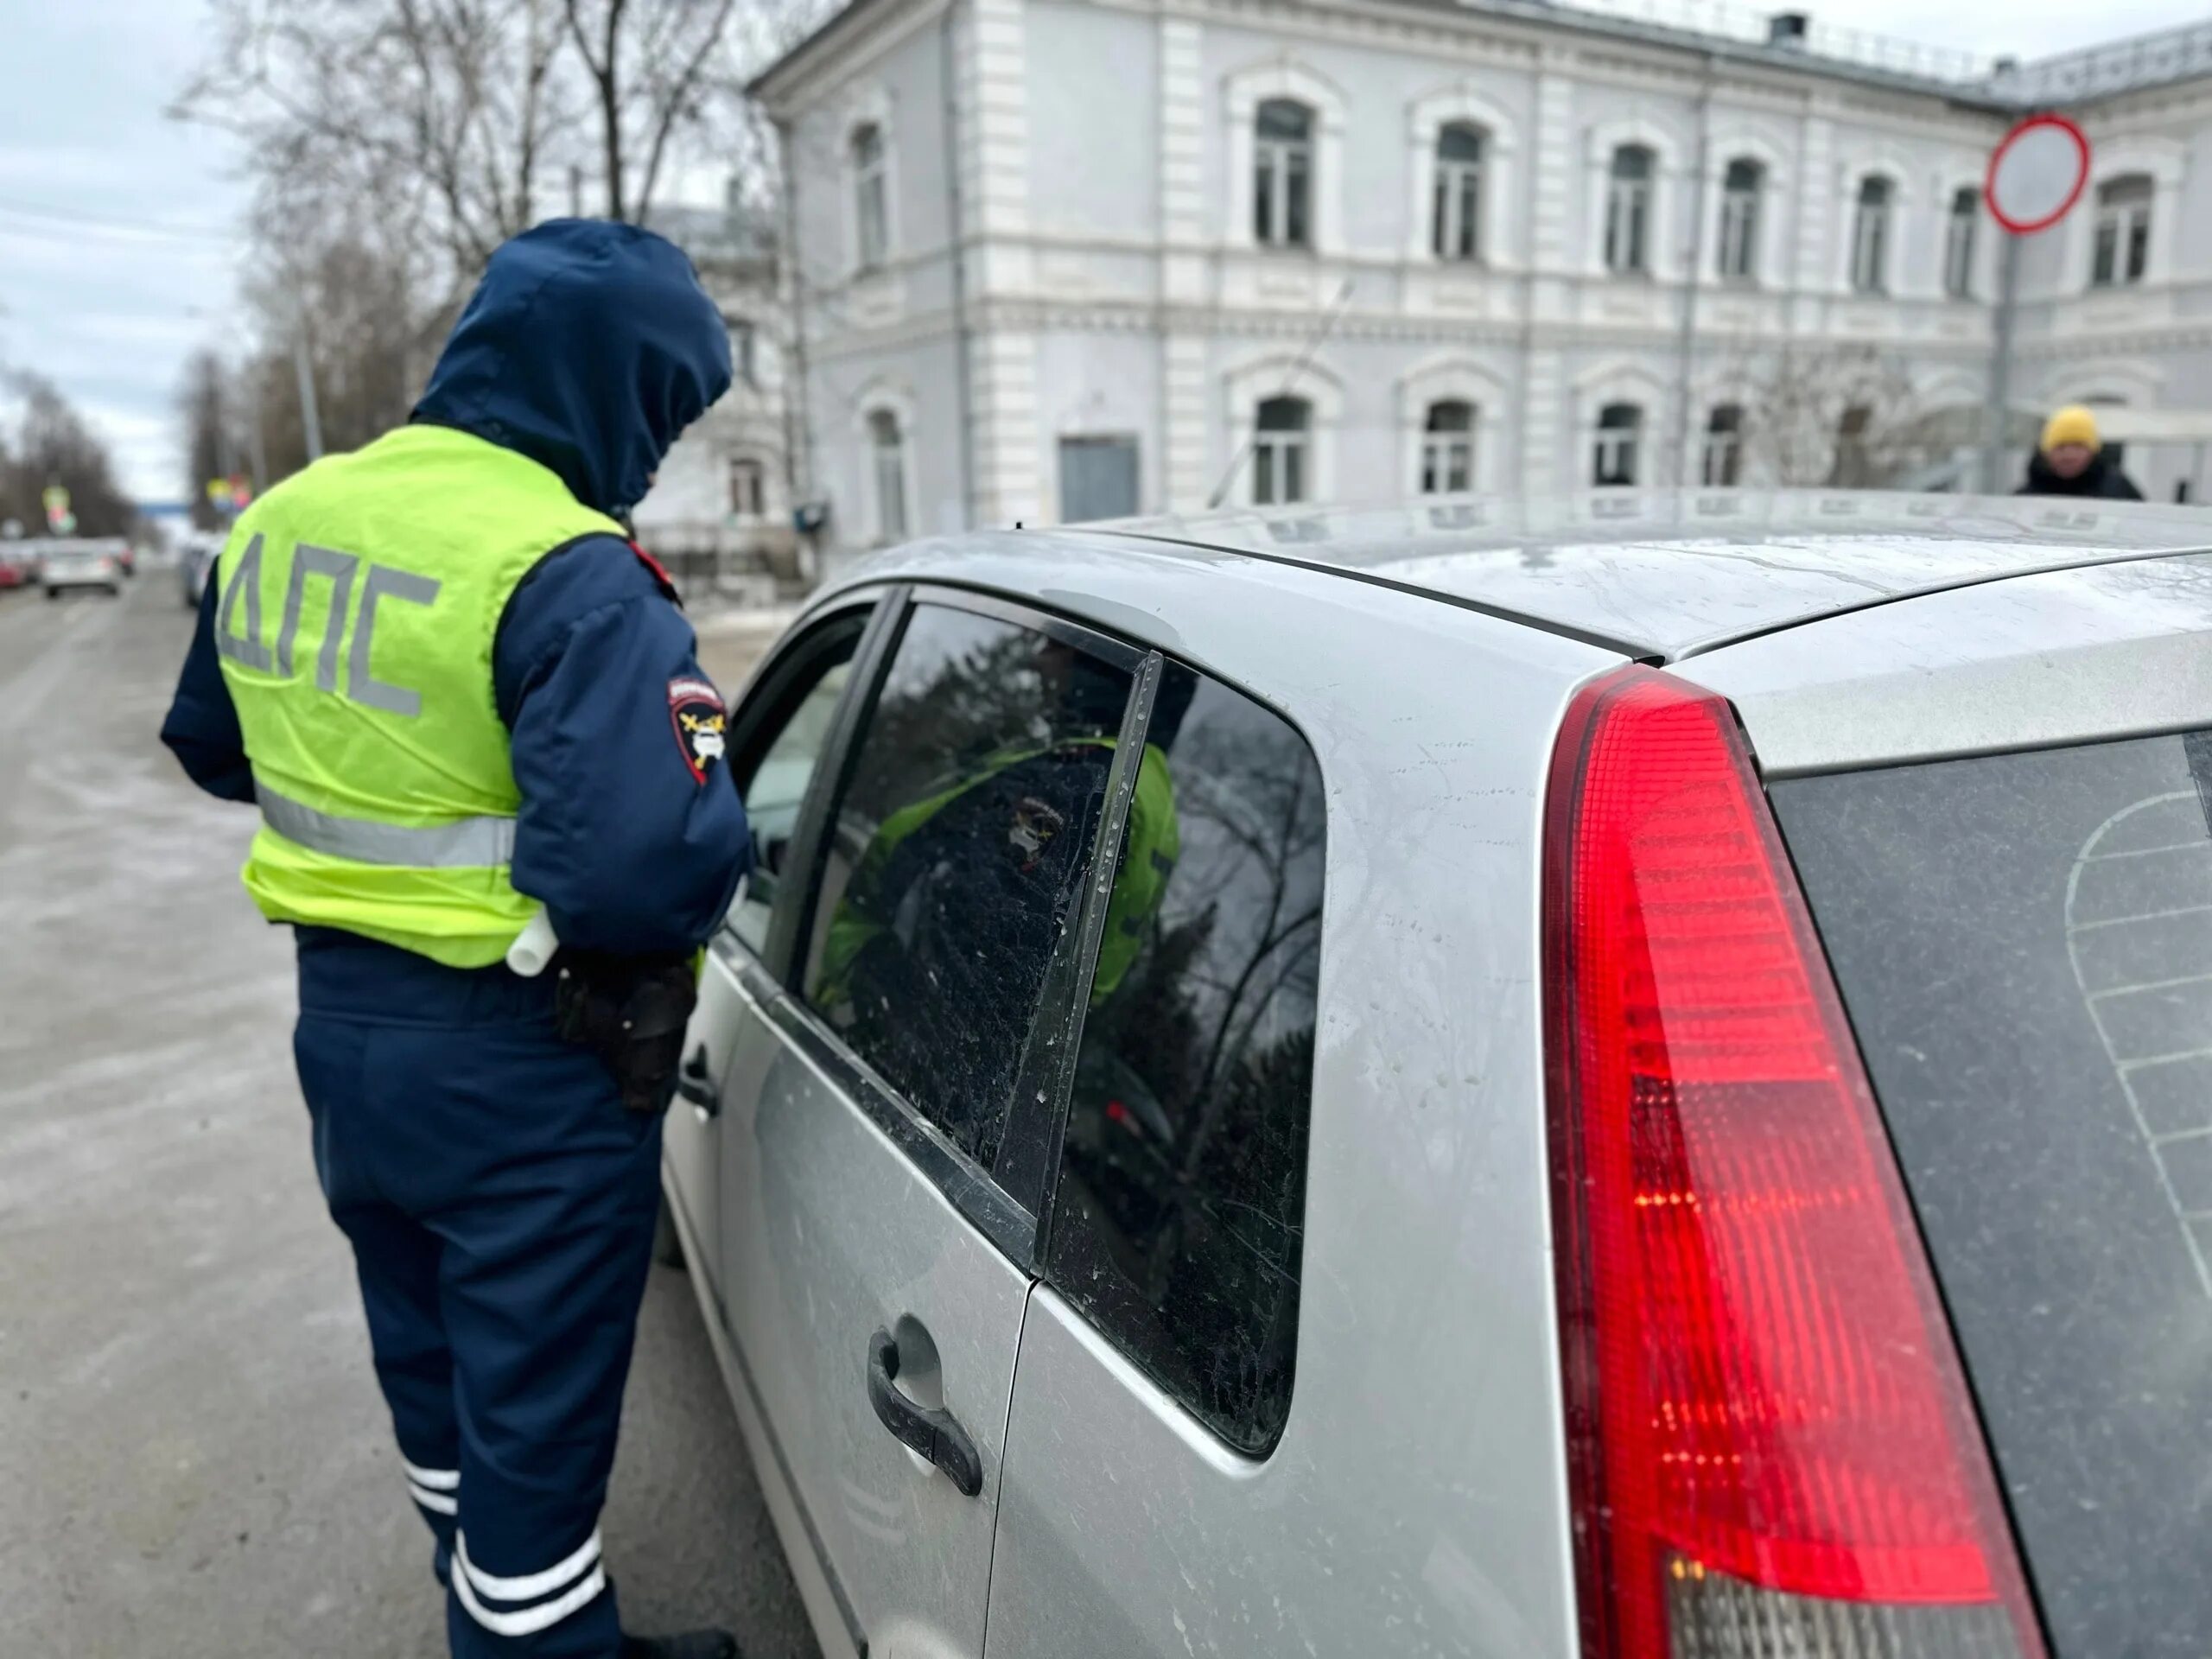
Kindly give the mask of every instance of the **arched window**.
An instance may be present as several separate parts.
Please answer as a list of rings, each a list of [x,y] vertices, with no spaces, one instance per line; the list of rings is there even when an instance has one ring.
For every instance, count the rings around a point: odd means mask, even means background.
[[[909,535],[906,459],[902,431],[896,414],[880,409],[868,415],[867,424],[875,518],[879,541],[889,543],[903,540]]]
[[[1262,246],[1311,247],[1311,221],[1313,114],[1306,105],[1290,99],[1273,99],[1261,102],[1255,113],[1254,160],[1254,235]]]
[[[1471,124],[1455,122],[1443,126],[1438,138],[1432,247],[1440,259],[1473,260],[1482,257],[1480,223],[1483,193],[1484,134]]]
[[[1613,152],[1608,176],[1605,232],[1605,262],[1607,270],[1618,274],[1648,274],[1654,183],[1656,169],[1655,152],[1645,145],[1629,144],[1618,147]]]
[[[855,128],[850,139],[850,161],[855,195],[856,263],[862,270],[883,264],[888,254],[888,202],[883,137],[880,127],[871,121]]]
[[[1854,291],[1865,294],[1879,294],[1886,291],[1892,188],[1888,179],[1878,175],[1868,175],[1861,181],[1855,201],[1851,251],[1850,285]]]
[[[1743,429],[1743,409],[1737,404],[1714,405],[1709,411],[1702,454],[1701,482],[1709,486],[1735,486],[1741,482]]]
[[[2148,175],[2130,174],[2106,181],[2097,188],[2091,285],[2100,287],[2130,285],[2142,282],[2147,269],[2154,185]]]
[[[734,517],[747,519],[758,519],[765,514],[765,471],[762,462],[756,457],[731,458],[728,464],[729,513]]]
[[[1253,458],[1253,500],[1255,505],[1292,504],[1306,500],[1309,486],[1312,407],[1306,400],[1287,395],[1264,398],[1257,406]]]
[[[1424,495],[1466,492],[1473,487],[1476,409],[1471,404],[1459,398],[1432,403],[1427,410],[1424,428],[1420,492]]]
[[[1971,185],[1957,188],[1952,198],[1946,225],[1944,272],[1944,291],[1952,297],[1965,298],[1972,296],[1976,232],[1980,212],[1980,191]]]
[[[1728,162],[1724,176],[1718,240],[1718,274],[1725,280],[1746,281],[1755,278],[1764,169],[1758,161],[1739,157]]]
[[[1634,404],[1616,403],[1605,405],[1599,415],[1593,446],[1593,484],[1599,486],[1633,486],[1637,480],[1643,411]]]

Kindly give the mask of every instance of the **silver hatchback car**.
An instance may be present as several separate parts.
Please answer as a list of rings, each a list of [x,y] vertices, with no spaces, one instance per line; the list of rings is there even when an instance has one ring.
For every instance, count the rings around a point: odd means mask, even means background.
[[[1471,1655],[1497,1659],[2100,1659],[2204,1654],[2212,1613],[2212,519],[2108,503],[1728,493],[1348,513],[1289,510],[926,542],[886,555],[820,595],[734,707],[728,749],[759,837],[759,866],[713,949],[665,1153],[670,1211],[768,1498],[824,1651],[887,1659]]]

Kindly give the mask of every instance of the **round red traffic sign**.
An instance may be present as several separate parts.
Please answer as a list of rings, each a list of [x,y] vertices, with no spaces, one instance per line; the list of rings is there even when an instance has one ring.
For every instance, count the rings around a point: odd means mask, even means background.
[[[2090,149],[2087,137],[2075,122],[2062,115],[2045,113],[2029,117],[2014,126],[1992,152],[1984,183],[1984,199],[1991,214],[2004,229],[2018,236],[2048,229],[2066,216],[2078,200],[2088,180]]]

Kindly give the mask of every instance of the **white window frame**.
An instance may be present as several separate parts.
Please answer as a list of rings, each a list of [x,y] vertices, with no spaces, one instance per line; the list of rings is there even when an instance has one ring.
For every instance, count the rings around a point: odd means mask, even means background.
[[[1662,461],[1669,455],[1670,426],[1664,415],[1675,396],[1666,378],[1644,359],[1618,356],[1592,365],[1573,378],[1572,418],[1565,431],[1572,435],[1573,452],[1568,476],[1576,489],[1592,489],[1599,417],[1609,404],[1624,404],[1637,406],[1643,416],[1637,432],[1638,447],[1637,488],[1651,488],[1682,480],[1689,458],[1674,454],[1672,472],[1662,477]]]
[[[921,534],[917,518],[915,445],[918,429],[913,399],[902,390],[878,386],[865,392],[855,406],[853,427],[858,465],[857,484],[865,511],[862,518],[867,543],[873,546],[883,546]],[[883,476],[875,435],[875,416],[887,414],[895,422],[899,435],[899,516],[904,521],[895,526],[884,509]]]
[[[1432,195],[1431,225],[1432,249],[1440,261],[1454,264],[1479,264],[1483,258],[1487,184],[1487,136],[1470,124],[1454,124],[1440,130],[1435,162],[1436,181]],[[1472,138],[1477,150],[1472,159],[1444,157],[1441,148],[1447,137],[1464,134]]]
[[[1848,201],[1847,283],[1853,294],[1866,297],[1893,297],[1897,290],[1894,278],[1900,226],[1900,191],[1897,181],[1886,172],[1871,170],[1855,176]],[[1866,199],[1867,190],[1876,185],[1882,187],[1879,200],[1871,204]]]
[[[1471,493],[1475,487],[1476,468],[1482,424],[1480,407],[1465,399],[1442,398],[1431,404],[1423,422],[1419,494],[1425,496]],[[1465,428],[1438,429],[1427,423],[1434,410],[1449,407],[1466,410],[1469,419]]]
[[[1601,255],[1608,272],[1616,276],[1652,276],[1655,273],[1657,232],[1655,211],[1658,164],[1656,152],[1643,145],[1616,146],[1606,171],[1605,218]],[[1619,167],[1629,156],[1643,157],[1646,169],[1642,176],[1624,176]]]
[[[1733,155],[1722,162],[1719,221],[1715,240],[1716,274],[1722,282],[1744,284],[1758,283],[1763,268],[1761,241],[1766,202],[1768,170],[1765,164],[1754,156]],[[1745,163],[1756,170],[1749,190],[1735,188],[1727,182],[1730,171]]]
[[[1510,111],[1463,79],[1435,90],[1408,105],[1405,257],[1411,262],[1459,271],[1510,272],[1521,269],[1525,259],[1519,238],[1526,233],[1518,214],[1519,130]],[[1433,218],[1440,143],[1444,127],[1458,123],[1480,130],[1484,140],[1475,258],[1440,259],[1435,251]]]
[[[1341,378],[1320,358],[1302,365],[1296,353],[1268,353],[1249,359],[1224,376],[1221,385],[1221,442],[1216,470],[1255,440],[1258,406],[1269,397],[1286,395],[1303,399],[1309,404],[1310,418],[1306,435],[1306,502],[1310,505],[1332,501],[1336,488],[1336,437],[1344,419],[1344,397]],[[1244,505],[1255,505],[1254,455],[1247,452],[1232,486],[1233,499]]]
[[[1649,447],[1650,416],[1646,407],[1620,399],[1599,406],[1590,427],[1589,476],[1591,488],[1643,488],[1647,481],[1640,476]],[[1609,456],[1617,465],[1622,449],[1627,450],[1630,463],[1628,478],[1611,480],[1601,479]],[[1614,408],[1633,409],[1637,419],[1628,426],[1607,426],[1603,417]]]
[[[1944,296],[1956,300],[1972,300],[1983,291],[1982,264],[1991,237],[1982,227],[1986,213],[1979,181],[1964,179],[1955,180],[1939,199],[1943,207],[1942,283]],[[1974,204],[1967,219],[1962,270],[1957,206],[1961,200],[1970,194]],[[1954,277],[1961,279],[1955,285]]]
[[[899,202],[899,157],[893,99],[882,86],[870,84],[837,106],[836,117],[836,171],[844,243],[843,253],[847,279],[877,276],[895,266],[902,244]],[[883,246],[880,260],[864,262],[860,200],[861,177],[855,152],[855,140],[861,130],[873,124],[880,138]]]
[[[2180,141],[2146,137],[2117,139],[2095,149],[2091,175],[2082,200],[2060,228],[2068,239],[2064,292],[2103,296],[2125,295],[2172,281],[2188,149]],[[2131,175],[2148,175],[2153,184],[2145,271],[2139,283],[2100,289],[2093,283],[2098,194],[2101,188]]]
[[[748,454],[728,456],[725,465],[730,517],[742,523],[763,522],[768,517],[769,503],[767,465],[762,457]],[[736,486],[741,471],[749,471],[753,484],[753,505],[749,508],[741,504]]]
[[[1228,142],[1227,190],[1223,207],[1224,241],[1229,247],[1254,251],[1333,255],[1344,252],[1344,143],[1347,104],[1344,92],[1319,73],[1288,58],[1278,58],[1232,73],[1222,82]],[[1302,104],[1313,116],[1309,182],[1309,242],[1300,247],[1259,244],[1255,237],[1256,119],[1259,105],[1276,98]]]
[[[1316,235],[1315,204],[1319,183],[1316,171],[1319,119],[1316,111],[1294,99],[1263,99],[1255,109],[1253,201],[1253,239],[1255,245],[1279,251],[1312,251]],[[1268,137],[1258,131],[1260,115],[1270,107],[1295,109],[1307,124],[1303,137]],[[1302,235],[1292,237],[1292,183],[1301,163],[1305,189]],[[1262,200],[1268,210],[1268,232],[1263,238],[1258,224]]]
[[[1624,274],[1612,271],[1606,261],[1606,232],[1611,205],[1611,171],[1614,153],[1624,145],[1640,145],[1651,150],[1655,163],[1649,185],[1645,267],[1642,274],[1626,274],[1626,280],[1675,280],[1681,276],[1683,251],[1675,219],[1675,183],[1679,168],[1679,150],[1669,131],[1654,121],[1639,118],[1597,124],[1586,133],[1586,249],[1583,269],[1593,277],[1620,279]]]
[[[1935,279],[1915,276],[1907,261],[1914,197],[1905,162],[1891,151],[1881,150],[1872,159],[1853,159],[1840,172],[1834,212],[1834,238],[1830,252],[1834,291],[1842,297],[1877,302],[1938,291],[1923,285]],[[1882,179],[1888,187],[1885,232],[1881,250],[1880,288],[1865,290],[1857,285],[1859,192],[1868,178]]]
[[[1472,469],[1469,487],[1477,493],[1497,493],[1506,459],[1501,450],[1516,441],[1513,423],[1502,415],[1515,407],[1512,382],[1462,349],[1442,351],[1415,364],[1401,379],[1396,391],[1402,494],[1409,499],[1421,495],[1429,435],[1425,427],[1429,409],[1440,403],[1461,402],[1474,410]]]
[[[1738,487],[1743,484],[1746,455],[1746,414],[1741,402],[1728,400],[1708,405],[1700,437],[1699,479],[1703,488]],[[1713,418],[1726,408],[1735,410],[1737,423],[1732,429],[1724,430],[1714,428]],[[1732,471],[1735,475],[1732,480],[1714,477],[1716,471]]]
[[[1304,505],[1315,504],[1313,435],[1317,418],[1311,401],[1294,390],[1261,399],[1252,410],[1253,439],[1248,467],[1250,474],[1250,494],[1255,505]],[[1261,411],[1268,404],[1287,400],[1305,410],[1305,423],[1294,428],[1266,429],[1260,424]],[[1298,492],[1294,498],[1282,495],[1295,459]]]
[[[1702,188],[1703,246],[1713,250],[1713,280],[1736,289],[1788,285],[1792,279],[1790,237],[1794,230],[1788,204],[1795,180],[1795,167],[1789,154],[1756,128],[1722,120],[1707,149],[1713,160]],[[1726,175],[1729,163],[1738,161],[1751,162],[1761,169],[1748,276],[1727,276],[1720,257],[1726,213]]]
[[[2094,219],[2091,245],[2091,287],[2102,289],[2139,287],[2147,279],[2150,269],[2150,243],[2157,221],[2158,181],[2146,173],[2117,175],[2097,184],[2090,204]],[[2108,228],[2112,234],[2113,260],[2110,274],[2101,276],[2096,265]],[[2113,203],[2107,197],[2120,185],[2139,183],[2144,188],[2139,198]],[[2142,262],[2139,268],[2129,269],[2139,229],[2141,234]]]

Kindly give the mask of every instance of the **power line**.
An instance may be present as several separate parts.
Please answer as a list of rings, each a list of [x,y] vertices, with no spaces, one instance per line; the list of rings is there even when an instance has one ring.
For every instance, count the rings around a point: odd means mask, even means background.
[[[0,214],[64,226],[79,232],[89,232],[144,240],[185,240],[230,245],[236,239],[232,233],[152,221],[135,221],[111,216],[0,199]],[[19,230],[13,233],[38,233]]]

